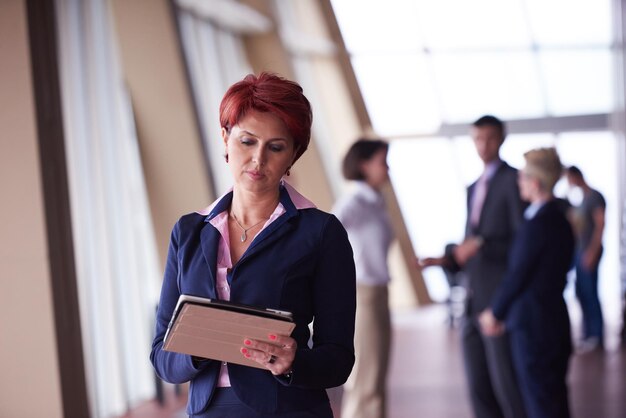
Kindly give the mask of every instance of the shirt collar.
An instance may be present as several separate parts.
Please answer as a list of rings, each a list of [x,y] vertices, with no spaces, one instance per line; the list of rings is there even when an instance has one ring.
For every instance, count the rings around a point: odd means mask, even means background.
[[[278,212],[281,214],[287,211],[286,206],[292,206],[297,210],[311,208],[316,208],[315,204],[310,201],[284,180],[281,180],[280,186],[280,200],[274,215]],[[230,206],[232,199],[233,188],[231,187],[228,191],[221,196],[208,207],[196,212],[201,215],[207,216],[207,222],[213,218],[218,214],[227,210]]]
[[[529,205],[526,209],[524,213],[524,217],[528,220],[532,219],[547,202],[548,201],[542,200],[540,201],[534,202]]]
[[[497,159],[495,160],[490,162],[485,165],[483,173],[487,178],[487,179],[491,179],[502,163],[502,159]]]

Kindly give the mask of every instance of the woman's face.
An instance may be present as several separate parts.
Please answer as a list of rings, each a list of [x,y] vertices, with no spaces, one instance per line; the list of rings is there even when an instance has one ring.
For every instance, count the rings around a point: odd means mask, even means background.
[[[222,127],[222,136],[228,157],[228,162],[236,186],[254,193],[275,192],[282,177],[291,165],[295,155],[294,141],[283,122],[277,117],[271,113],[251,110],[234,126],[228,131]]]
[[[518,172],[518,185],[520,193],[520,196],[524,201],[531,202],[534,200],[537,188],[538,181],[523,169]]]
[[[383,186],[388,180],[388,172],[389,168],[387,164],[387,149],[381,149],[374,154],[370,159],[363,162],[361,166],[361,169],[367,183],[374,188],[377,189]]]

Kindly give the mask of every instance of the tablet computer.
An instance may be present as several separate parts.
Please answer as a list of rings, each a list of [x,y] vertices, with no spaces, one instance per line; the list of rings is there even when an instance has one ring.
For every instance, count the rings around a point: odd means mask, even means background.
[[[243,356],[240,350],[246,338],[273,343],[267,336],[271,334],[289,336],[295,327],[291,312],[267,308],[262,308],[220,300],[212,299],[189,295],[181,295],[178,301],[164,339],[163,349],[195,356],[259,368],[264,368],[264,366]]]

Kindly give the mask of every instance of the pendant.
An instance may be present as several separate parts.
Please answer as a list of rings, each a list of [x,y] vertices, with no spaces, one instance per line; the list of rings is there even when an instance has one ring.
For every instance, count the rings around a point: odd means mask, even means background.
[[[246,231],[244,230],[240,237],[240,240],[242,243],[246,241],[247,237]]]

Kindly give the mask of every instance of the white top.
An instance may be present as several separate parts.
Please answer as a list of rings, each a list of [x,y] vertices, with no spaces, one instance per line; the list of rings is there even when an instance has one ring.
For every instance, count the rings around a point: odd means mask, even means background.
[[[339,200],[333,209],[334,213],[342,223],[348,233],[349,240],[353,248],[357,282],[366,285],[387,285],[390,280],[387,262],[388,251],[393,239],[393,231],[382,194],[372,188],[365,182],[359,181],[354,192],[348,196]]]
[[[530,204],[526,209],[524,213],[524,218],[528,220],[532,219],[538,212],[547,202],[548,201],[541,200]]]

